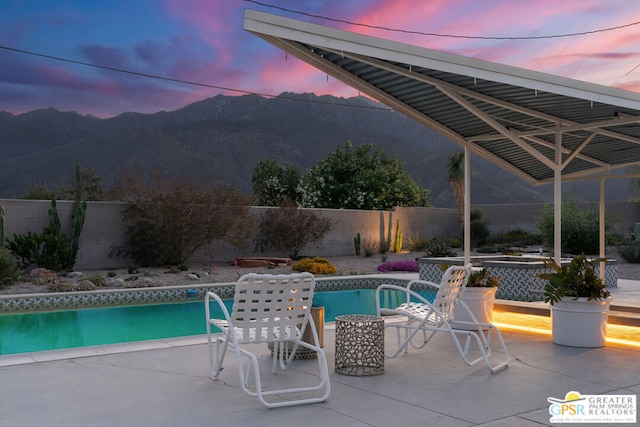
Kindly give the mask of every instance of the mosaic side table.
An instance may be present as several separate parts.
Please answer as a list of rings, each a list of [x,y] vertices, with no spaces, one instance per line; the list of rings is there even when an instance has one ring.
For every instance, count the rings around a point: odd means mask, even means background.
[[[340,374],[358,376],[378,375],[384,373],[384,319],[378,316],[366,315],[343,315],[335,317],[335,372]]]

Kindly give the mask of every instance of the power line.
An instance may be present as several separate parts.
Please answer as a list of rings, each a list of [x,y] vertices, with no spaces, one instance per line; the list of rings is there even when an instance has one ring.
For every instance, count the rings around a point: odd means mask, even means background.
[[[0,48],[6,50],[40,57],[64,62],[81,65],[123,73],[149,78],[186,84],[191,85],[238,92],[248,94],[256,94],[264,96],[271,96],[273,95],[268,95],[230,88],[214,85],[195,82],[161,76],[145,73],[128,70],[79,61],[66,58],[58,57],[35,52],[18,49],[0,45]]]
[[[195,86],[215,89],[235,92],[240,93],[257,95],[268,98],[283,98],[298,101],[320,103],[318,104],[336,105],[354,108],[376,109],[386,111],[391,109],[372,106],[361,106],[316,100],[296,98],[290,97],[286,95],[279,95],[267,94],[253,91],[238,89],[216,85],[197,82],[145,73],[107,66],[44,54],[36,52],[23,50],[0,45],[0,49],[33,56],[80,65],[122,73],[147,78]]]
[[[640,24],[640,21],[638,21],[618,26],[581,32],[538,36],[476,36],[436,33],[407,30],[367,24],[323,16],[295,10],[269,4],[253,0],[244,0],[247,2],[266,7],[277,9],[282,11],[330,21],[342,23],[350,25],[393,32],[426,36],[466,39],[491,40],[531,40],[560,38],[573,37],[612,31],[633,26]]]

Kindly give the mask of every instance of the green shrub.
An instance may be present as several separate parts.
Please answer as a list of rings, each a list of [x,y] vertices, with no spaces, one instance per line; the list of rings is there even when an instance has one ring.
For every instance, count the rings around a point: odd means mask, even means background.
[[[632,239],[627,239],[620,244],[616,246],[616,248],[621,257],[627,262],[632,263],[640,263],[640,240]]]
[[[507,248],[503,245],[484,245],[477,248],[476,249],[477,252],[482,253],[500,253],[504,252]]]
[[[570,200],[562,204],[561,213],[561,231],[562,251],[574,254],[584,254],[591,255],[599,253],[599,214],[597,209],[593,205],[582,211],[578,205],[574,197]],[[546,245],[553,247],[554,241],[554,210],[553,206],[547,205],[543,208],[541,215],[536,218],[537,225],[542,235]],[[605,232],[611,228],[612,224],[612,220],[608,217],[605,221]]]
[[[365,240],[363,244],[362,245],[365,258],[366,257],[371,257],[375,254],[377,253],[378,244],[374,239],[373,241]]]
[[[8,242],[10,250],[20,257],[25,265],[34,263],[40,267],[56,271],[69,270],[75,265],[79,248],[79,242],[85,219],[87,208],[86,201],[81,201],[82,187],[79,163],[76,163],[76,172],[75,205],[72,217],[71,235],[63,233],[57,209],[57,204],[55,200],[51,200],[51,207],[48,211],[49,225],[43,229],[41,235],[30,231],[25,235],[14,235],[12,240]]]
[[[497,234],[490,239],[490,243],[499,244],[514,246],[521,246],[540,245],[544,243],[543,235],[531,233],[533,232],[515,228],[517,229],[508,230]]]
[[[321,217],[311,211],[299,209],[294,202],[287,200],[280,204],[279,208],[266,211],[263,216],[260,224],[258,233],[254,240],[256,251],[262,251],[266,248],[271,248],[285,253],[293,259],[297,258],[300,251],[307,245],[320,241],[333,227],[330,219]]]
[[[419,252],[426,251],[428,247],[429,243],[429,239],[421,237],[419,233],[416,233],[414,236],[409,238],[409,247],[412,252]]]
[[[254,218],[249,211],[250,198],[241,194],[237,189],[221,184],[212,184],[182,177],[168,179],[160,174],[155,174],[149,180],[142,176],[121,176],[114,189],[112,197],[131,206],[122,213],[125,225],[126,242],[123,250],[136,264],[144,267],[182,264],[197,250],[215,240],[222,240],[233,245],[240,246],[246,242],[254,223]]]
[[[456,252],[452,251],[451,249],[445,241],[434,237],[429,242],[426,251],[426,256],[431,257],[444,257],[457,256]]]
[[[301,272],[308,272],[312,274],[337,274],[337,269],[328,259],[319,257],[314,257],[312,258],[306,258],[297,262],[297,263],[292,266],[293,270]]]
[[[476,247],[485,244],[490,234],[489,229],[487,222],[483,218],[483,214],[482,210],[478,209],[472,209],[470,213],[470,224],[471,246]]]
[[[106,286],[107,284],[106,279],[99,274],[93,274],[86,277],[87,280],[91,281],[94,285],[99,286]]]
[[[19,266],[19,261],[13,253],[0,245],[0,288],[10,285],[21,279],[23,273]]]

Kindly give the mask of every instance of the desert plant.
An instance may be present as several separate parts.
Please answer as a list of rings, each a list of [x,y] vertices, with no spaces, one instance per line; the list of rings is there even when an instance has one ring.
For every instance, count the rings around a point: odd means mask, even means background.
[[[295,263],[292,267],[293,271],[304,272],[308,272],[314,274],[337,274],[337,269],[328,259],[320,257],[315,257],[311,258],[306,258]]]
[[[396,253],[400,253],[402,249],[402,232],[400,229],[399,219],[396,222],[396,229],[394,239],[394,252]]]
[[[451,249],[446,242],[435,237],[429,241],[428,246],[426,250],[426,256],[431,257],[445,257],[456,256],[456,253],[453,251]]]
[[[385,228],[385,222],[384,213],[382,210],[380,213],[380,239],[378,243],[378,252],[381,254],[386,254],[389,249],[391,242],[392,218],[393,213],[389,211],[389,219]]]
[[[364,255],[365,257],[369,257],[373,256],[376,252],[378,247],[378,243],[374,240],[365,240],[363,245]]]
[[[476,248],[476,251],[480,253],[504,253],[508,248],[504,245],[484,245]]]
[[[284,200],[279,208],[266,211],[261,220],[258,232],[254,240],[256,251],[263,251],[268,248],[287,253],[291,258],[296,259],[299,253],[305,246],[320,241],[333,227],[330,219],[321,217],[310,211],[299,209],[291,200]]]
[[[4,246],[5,242],[4,233],[4,220],[5,214],[4,207],[0,205],[0,247]]]
[[[533,233],[529,231],[517,228],[498,233],[489,239],[491,243],[518,246],[540,245],[544,243],[542,235]]]
[[[94,285],[102,287],[107,286],[107,284],[106,279],[99,274],[95,273],[90,275],[85,278],[90,281],[94,284]]]
[[[215,240],[221,240],[237,246],[245,244],[254,224],[254,218],[249,211],[250,199],[235,189],[226,185],[205,183],[183,177],[169,179],[156,172],[149,181],[140,175],[125,175],[120,177],[114,188],[113,197],[130,205],[123,213],[123,219],[126,225],[124,252],[132,258],[135,263],[141,266],[170,265],[181,265],[197,250]]]
[[[489,274],[485,268],[476,271],[472,271],[470,275],[467,283],[467,287],[498,287],[500,283],[498,278]]]
[[[542,279],[549,280],[544,289],[545,301],[553,305],[565,297],[572,297],[574,298],[585,297],[589,300],[600,300],[610,296],[610,292],[605,289],[605,285],[596,273],[594,263],[602,260],[588,260],[585,255],[580,255],[573,258],[570,263],[558,265],[554,259],[548,259],[544,261],[545,266],[551,269],[553,272],[540,274],[537,276]]]
[[[49,225],[43,229],[41,235],[30,231],[24,235],[14,235],[12,240],[8,242],[9,247],[15,255],[21,258],[24,264],[34,263],[40,267],[58,271],[72,269],[76,261],[80,239],[86,215],[87,207],[86,201],[81,201],[82,191],[82,184],[79,163],[76,163],[76,196],[70,237],[62,231],[61,223],[58,212],[56,200],[51,200],[51,207],[48,211]]]
[[[419,265],[417,261],[413,260],[401,260],[397,261],[387,261],[378,265],[377,270],[381,272],[398,271],[408,271],[415,272],[419,271]]]
[[[358,234],[354,237],[354,242],[355,252],[356,256],[359,256],[361,252],[361,238],[360,233],[356,233]]]
[[[490,234],[489,229],[487,222],[483,219],[483,213],[481,209],[472,209],[470,213],[470,223],[471,245],[475,247],[479,246],[484,244],[488,238]]]
[[[22,271],[19,265],[19,261],[11,251],[0,245],[0,288],[17,282],[22,276]]]
[[[417,252],[426,251],[427,248],[429,244],[429,239],[424,238],[420,236],[420,235],[417,231],[416,233],[413,237],[409,237],[409,247],[412,252]]]
[[[623,240],[620,244],[616,245],[616,248],[621,257],[627,262],[632,263],[640,263],[640,240],[628,238]]]
[[[561,231],[562,251],[574,254],[597,254],[599,251],[599,214],[597,209],[593,205],[583,210],[577,204],[575,196],[568,201],[562,204],[561,213]],[[554,243],[554,210],[553,206],[547,205],[543,208],[541,215],[536,218],[537,226],[543,237],[545,244],[552,247]],[[605,222],[605,231],[611,230],[613,220],[607,215]]]

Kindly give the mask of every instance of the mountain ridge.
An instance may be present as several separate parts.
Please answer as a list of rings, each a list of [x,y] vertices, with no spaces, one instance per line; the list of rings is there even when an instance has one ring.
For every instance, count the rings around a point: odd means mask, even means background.
[[[126,169],[159,170],[170,176],[189,175],[208,180],[223,181],[247,193],[251,191],[251,172],[259,159],[276,158],[280,163],[298,166],[303,172],[349,140],[355,145],[370,143],[401,160],[410,176],[431,191],[432,204],[437,207],[455,207],[447,179],[447,163],[449,155],[460,148],[448,139],[379,103],[363,97],[339,98],[328,95],[317,96],[313,93],[295,94],[286,92],[275,98],[266,98],[255,94],[236,96],[219,95],[196,102],[175,110],[148,114],[129,112],[107,119],[48,108],[17,115],[0,111],[0,198],[20,198],[33,185],[46,183],[51,189],[64,179],[70,179],[76,160],[85,168],[94,168],[104,179],[109,187],[119,172]],[[472,204],[550,202],[550,195],[477,156],[472,156]]]

